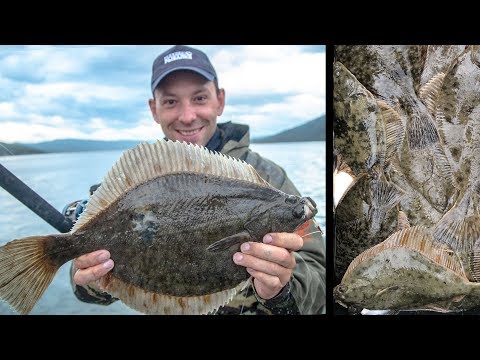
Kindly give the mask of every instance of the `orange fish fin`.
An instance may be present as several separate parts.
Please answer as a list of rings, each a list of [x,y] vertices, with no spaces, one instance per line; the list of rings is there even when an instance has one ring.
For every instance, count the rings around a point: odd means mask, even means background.
[[[315,221],[314,219],[310,219],[295,229],[294,233],[297,234],[302,237],[304,241],[314,240],[312,239],[315,237],[311,236],[315,233],[318,233],[323,234],[323,233],[320,227]]]

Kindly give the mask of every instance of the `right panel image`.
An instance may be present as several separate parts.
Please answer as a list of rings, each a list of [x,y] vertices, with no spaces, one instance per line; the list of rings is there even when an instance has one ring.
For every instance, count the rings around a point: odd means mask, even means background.
[[[468,45],[357,45],[341,46],[334,46],[333,83],[334,147],[334,170],[333,175],[335,234],[334,255],[334,283],[333,294],[335,314],[397,314],[454,314],[479,313],[480,307],[480,46]]]

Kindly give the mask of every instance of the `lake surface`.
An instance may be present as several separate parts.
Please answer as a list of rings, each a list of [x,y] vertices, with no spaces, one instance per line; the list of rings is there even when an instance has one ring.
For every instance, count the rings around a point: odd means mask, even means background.
[[[124,151],[113,151],[44,154],[0,157],[0,163],[18,177],[59,211],[72,200],[88,199],[90,186],[101,182],[104,176]],[[319,212],[316,219],[326,237],[325,220],[325,175],[325,142],[251,144],[252,150],[282,166],[303,196],[309,196],[316,202]],[[69,280],[70,261],[62,266],[51,283],[30,314],[140,314],[118,301],[108,306],[83,303],[74,297]],[[59,233],[0,186],[0,246],[14,239],[34,235]],[[4,301],[0,301],[0,314],[15,314]]]

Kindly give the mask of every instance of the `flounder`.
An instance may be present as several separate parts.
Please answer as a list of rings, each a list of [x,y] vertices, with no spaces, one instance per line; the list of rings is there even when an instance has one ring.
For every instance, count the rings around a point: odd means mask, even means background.
[[[107,249],[115,263],[114,269],[96,283],[103,289],[135,310],[150,314],[205,314],[214,311],[226,303],[247,284],[250,278],[244,267],[234,264],[232,257],[243,241],[262,241],[263,236],[269,232],[291,232],[313,218],[317,211],[315,203],[310,199],[286,194],[274,188],[259,176],[253,167],[240,160],[209,151],[205,148],[195,145],[162,140],[152,144],[144,143],[124,153],[108,173],[100,186],[89,199],[86,209],[69,233],[30,237],[13,240],[0,248],[0,296],[21,314],[29,313],[50,283],[62,264],[80,255],[101,249]]]
[[[343,279],[341,285],[335,289],[334,296],[338,302],[374,309],[428,309],[436,311],[466,310],[480,305],[476,282],[480,280],[480,102],[478,88],[480,77],[480,48],[476,46],[453,45],[445,46],[387,46],[374,45],[370,46],[336,46],[334,68],[334,114],[336,123],[334,146],[352,169],[356,167],[355,179],[342,195],[335,209],[336,234],[335,265],[337,280]],[[401,195],[388,207],[376,207],[367,200],[374,193],[376,173],[389,184],[401,190]],[[374,144],[386,143],[384,161],[376,161],[372,167],[365,166],[370,158],[383,159]],[[452,271],[438,255],[440,251],[459,261]],[[356,105],[361,97],[357,94],[369,94],[369,114]],[[393,229],[401,231],[406,240],[393,246],[400,233],[390,234]],[[356,112],[341,111],[348,106]],[[424,252],[425,247],[436,250]],[[374,232],[375,228],[387,231]],[[366,276],[376,272],[376,277]],[[410,223],[414,227],[406,230]]]
[[[339,282],[351,261],[358,255],[372,246],[377,244],[393,233],[397,224],[398,211],[396,205],[403,196],[403,191],[394,184],[387,181],[373,172],[372,175],[362,174],[352,183],[343,196],[335,210],[336,225],[335,230],[335,283]]]
[[[436,242],[426,228],[419,226],[415,226],[397,232],[381,243],[365,251],[352,261],[343,278],[341,284],[334,288],[334,299],[342,305],[359,309],[380,310],[433,310],[439,312],[448,312],[471,309],[480,305],[480,283],[471,281],[471,272],[479,274],[479,256],[472,254],[464,258],[447,246]]]

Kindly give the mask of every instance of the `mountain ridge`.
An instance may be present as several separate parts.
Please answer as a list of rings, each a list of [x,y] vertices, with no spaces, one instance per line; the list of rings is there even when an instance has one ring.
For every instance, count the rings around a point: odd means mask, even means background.
[[[273,135],[262,137],[252,138],[251,143],[263,143],[286,142],[313,141],[325,141],[326,137],[326,121],[325,114],[319,117],[300,125]]]
[[[71,139],[59,139],[57,140],[35,143],[4,143],[0,142],[0,156],[19,155],[45,153],[77,152],[94,151],[119,150],[126,150],[134,147],[145,140],[119,140],[115,141],[93,140]],[[325,140],[325,114],[319,117],[295,127],[270,136],[252,138],[250,142],[255,143],[290,142],[313,141],[320,141]]]

